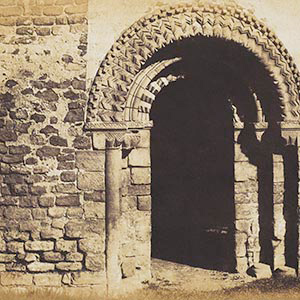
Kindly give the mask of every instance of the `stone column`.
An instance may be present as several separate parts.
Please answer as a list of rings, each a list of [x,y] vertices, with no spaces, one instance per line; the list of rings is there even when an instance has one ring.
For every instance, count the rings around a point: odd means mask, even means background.
[[[285,242],[286,224],[283,211],[284,207],[284,174],[283,155],[273,154],[273,229],[273,233],[272,244],[274,256],[273,265],[274,270],[280,267],[285,266]]]
[[[248,157],[245,155],[241,146],[239,137],[241,133],[242,129],[236,129],[235,132],[234,159],[234,184],[235,218],[235,244],[236,270],[239,272],[245,272],[251,266],[259,261],[259,253],[260,249],[259,242],[258,199],[257,167],[250,162]]]
[[[117,292],[121,279],[121,272],[119,260],[119,252],[120,230],[119,226],[120,212],[120,176],[122,160],[121,159],[121,143],[115,135],[109,134],[106,141],[105,164],[105,182],[106,204],[106,260],[107,282],[107,292],[109,296],[113,296]]]

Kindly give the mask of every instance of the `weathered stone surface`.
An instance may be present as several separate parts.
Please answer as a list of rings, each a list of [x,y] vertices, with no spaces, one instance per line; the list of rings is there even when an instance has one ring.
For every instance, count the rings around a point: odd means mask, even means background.
[[[59,206],[79,206],[80,204],[80,202],[79,195],[77,194],[73,195],[59,196],[56,198],[56,205]]]
[[[41,232],[41,238],[44,239],[50,239],[55,240],[60,238],[63,237],[63,231],[59,229],[47,228],[49,229],[43,229]]]
[[[139,148],[137,149],[133,149],[129,155],[129,164],[130,166],[145,167],[149,167],[150,165],[150,153],[149,149]]]
[[[79,286],[81,285],[85,286],[94,285],[102,285],[105,280],[103,272],[81,272],[79,273],[75,273],[73,277],[72,283]]]
[[[78,192],[77,188],[74,183],[67,183],[65,184],[60,184],[56,185],[56,187],[55,188],[58,193],[69,194],[76,194]]]
[[[48,210],[48,215],[51,217],[55,218],[59,218],[63,217],[66,211],[66,209],[62,207],[50,207]]]
[[[24,259],[24,261],[28,263],[36,261],[39,259],[39,255],[35,253],[26,253]]]
[[[55,136],[51,136],[49,140],[50,144],[54,146],[56,146],[67,147],[68,145],[67,140],[61,137],[57,136],[53,135]]]
[[[105,189],[104,174],[99,172],[79,172],[78,175],[78,188],[81,190],[103,190]]]
[[[56,147],[47,146],[43,146],[43,147],[38,149],[36,153],[40,158],[54,157],[59,155],[60,151],[60,149]]]
[[[77,151],[76,154],[76,167],[79,169],[87,171],[98,171],[100,172],[104,171],[105,153],[102,151]]]
[[[149,185],[132,185],[128,187],[128,195],[131,196],[146,195],[150,195],[151,191],[151,186]]]
[[[81,219],[83,216],[84,210],[80,207],[72,207],[67,209],[67,217],[70,218],[74,218]]]
[[[74,139],[73,143],[73,147],[75,147],[77,149],[81,150],[90,149],[91,147],[91,139],[90,137],[82,136],[78,136]]]
[[[35,121],[37,123],[41,123],[45,121],[46,117],[45,115],[36,113],[32,115],[31,115],[30,119]]]
[[[24,253],[24,242],[20,242],[14,241],[12,242],[8,242],[7,245],[7,251],[11,253]]]
[[[84,236],[85,229],[85,225],[87,225],[82,221],[77,221],[73,220],[75,221],[69,221],[65,226],[65,233],[66,237],[73,238],[80,238]]]
[[[80,122],[84,121],[84,112],[82,108],[77,108],[79,109],[73,109],[69,110],[64,120],[64,122],[73,123]]]
[[[12,154],[29,154],[31,152],[31,148],[29,146],[23,145],[19,145],[21,146],[9,146],[9,153]]]
[[[29,241],[25,242],[25,250],[28,251],[50,251],[54,249],[54,242],[50,241]]]
[[[71,262],[79,262],[83,260],[83,254],[78,252],[74,252],[72,253],[67,253],[66,256],[66,261]]]
[[[38,220],[42,220],[46,219],[47,215],[47,211],[46,208],[34,208],[33,210],[32,208],[32,213],[33,219]]]
[[[105,203],[101,202],[88,202],[84,204],[84,212],[85,218],[105,218]]]
[[[4,216],[9,219],[22,220],[30,220],[32,219],[31,212],[29,208],[8,207],[5,207],[4,212]]]
[[[149,168],[132,168],[131,171],[131,179],[133,184],[150,184],[151,182],[151,169]]]
[[[33,262],[27,265],[27,269],[31,272],[46,272],[53,271],[55,269],[55,265],[50,263],[38,262]]]
[[[246,181],[250,179],[256,179],[257,177],[257,167],[247,162],[236,162],[234,165],[234,167],[235,181],[242,182],[242,181]]]
[[[33,277],[33,281],[36,286],[53,287],[51,286],[57,287],[61,286],[62,275],[60,274],[35,274]]]
[[[51,134],[58,134],[58,129],[57,129],[50,125],[48,125],[46,126],[42,129],[39,131],[47,136]]]
[[[284,182],[284,166],[282,162],[276,162],[278,163],[274,163],[273,166],[274,182],[276,183],[280,182]]]
[[[273,275],[272,274],[270,266],[262,263],[258,263],[252,266],[247,270],[247,274],[258,279],[269,278]]]
[[[42,196],[38,198],[39,205],[42,207],[53,207],[55,202],[55,197],[53,196]]]
[[[257,218],[258,214],[258,208],[257,204],[236,204],[236,218],[237,220],[242,219],[248,219]]]
[[[240,182],[235,182],[234,184],[235,188],[235,192],[236,194],[241,193],[245,193],[258,192],[258,182],[255,180],[248,180],[250,181]]]
[[[60,178],[63,182],[74,182],[76,179],[76,175],[74,171],[65,171],[61,173]]]
[[[59,97],[58,96],[54,91],[53,89],[48,89],[42,92],[39,91],[36,95],[36,97],[37,97],[50,102],[54,102],[58,101]]]
[[[32,284],[32,276],[31,274],[27,274],[16,272],[7,272],[3,273],[0,273],[0,279],[1,285],[6,286],[13,286],[17,285],[24,286],[31,286]]]
[[[93,192],[85,192],[84,195],[84,200],[88,201],[101,202],[105,202],[105,192],[103,191],[95,191]]]
[[[99,253],[103,252],[105,247],[104,242],[104,238],[98,235],[92,234],[94,235],[90,235],[88,238],[84,238],[80,240],[79,241],[79,248],[82,252],[89,253]]]
[[[64,162],[59,162],[58,165],[57,169],[60,170],[73,170],[75,167],[75,163],[70,161],[62,161]]]
[[[135,275],[136,267],[135,262],[135,258],[133,257],[126,257],[128,258],[124,258],[122,263],[121,265],[122,277],[125,278],[131,277]]]
[[[0,142],[15,141],[17,141],[17,136],[15,132],[11,130],[5,129],[0,129]]]
[[[42,256],[44,261],[49,262],[59,262],[64,260],[64,256],[59,252],[54,252],[50,251],[52,252],[44,252]]]
[[[278,268],[274,271],[273,276],[273,277],[277,278],[284,277],[297,277],[296,272],[297,271],[293,268],[286,266],[282,266]]]
[[[0,253],[0,263],[4,263],[13,262],[15,259],[16,255],[14,254],[10,254]]]
[[[150,211],[151,209],[151,196],[138,196],[137,206],[138,210],[143,211]]]
[[[88,254],[85,259],[85,265],[87,270],[96,272],[99,271],[103,271],[105,267],[104,256],[103,254]]]
[[[82,268],[82,263],[80,262],[61,262],[56,264],[56,268],[57,270],[66,271],[80,271]]]
[[[56,251],[67,252],[76,252],[77,250],[77,243],[76,241],[66,240],[58,240],[57,242],[56,240],[55,249]]]

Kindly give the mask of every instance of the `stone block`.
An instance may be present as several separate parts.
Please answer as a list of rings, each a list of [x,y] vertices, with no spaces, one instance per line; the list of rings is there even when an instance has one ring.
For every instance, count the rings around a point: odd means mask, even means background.
[[[245,257],[237,257],[236,260],[236,271],[240,273],[246,273],[247,269],[248,269],[247,258]]]
[[[80,206],[80,202],[79,195],[77,194],[74,195],[58,196],[57,195],[56,201],[56,205],[59,206]]]
[[[102,272],[81,272],[79,273],[75,273],[72,279],[72,284],[74,285],[83,286],[98,285],[102,285],[105,280],[105,274]]]
[[[44,252],[42,255],[44,261],[49,262],[59,262],[64,260],[64,256],[59,252],[56,252],[51,251],[47,252]]]
[[[254,192],[246,192],[248,193],[239,194],[235,194],[234,196],[234,200],[236,204],[256,203],[257,203],[258,199],[258,193]]]
[[[273,277],[277,278],[288,277],[297,277],[296,270],[293,268],[286,266],[281,266],[274,271],[273,276]]]
[[[150,167],[150,149],[146,148],[136,148],[138,149],[133,149],[129,155],[129,166],[144,167]]]
[[[62,207],[50,207],[48,210],[48,215],[51,217],[56,218],[60,218],[64,216],[66,211],[66,208]]]
[[[135,196],[150,195],[151,191],[151,186],[149,185],[132,185],[128,187],[128,195],[131,196]]]
[[[4,263],[13,262],[15,260],[16,256],[15,254],[10,254],[0,253],[0,263]]]
[[[58,16],[62,14],[63,12],[63,7],[59,6],[48,6],[43,9],[43,14],[46,16]]]
[[[41,238],[43,239],[47,239],[56,240],[62,237],[63,237],[63,231],[59,229],[49,228],[47,229],[43,229],[40,234],[41,234]]]
[[[87,270],[95,272],[103,271],[105,268],[104,254],[100,253],[102,254],[87,254],[85,260],[85,266]]]
[[[92,236],[91,234],[88,238],[84,238],[80,240],[79,241],[79,247],[80,251],[87,253],[100,253],[104,251],[105,250],[105,246],[104,237],[94,234]]]
[[[77,6],[71,5],[66,7],[64,11],[65,11],[66,14],[72,14],[70,15],[77,14],[82,14],[87,12],[87,4],[84,4],[80,5],[75,5]]]
[[[50,263],[38,262],[33,262],[27,265],[27,267],[28,271],[33,272],[46,272],[53,271],[55,269],[55,265]]]
[[[77,250],[77,243],[76,241],[66,240],[58,240],[57,242],[56,240],[55,249],[56,251],[67,252],[76,252]]]
[[[80,207],[71,207],[73,208],[68,208],[67,211],[67,216],[68,218],[72,218],[81,219],[83,216],[84,210]]]
[[[105,192],[103,191],[95,191],[93,192],[85,192],[84,195],[84,200],[88,201],[101,202],[105,202]]]
[[[257,167],[247,162],[236,162],[234,165],[234,167],[235,181],[240,182],[249,180],[254,179],[254,180],[257,179]]]
[[[285,266],[286,262],[284,253],[283,255],[275,255],[274,258],[274,269],[280,268],[284,266]]]
[[[79,172],[78,177],[78,188],[81,190],[104,190],[105,188],[104,174],[99,172]]]
[[[279,163],[274,163],[273,166],[274,181],[275,183],[280,182],[284,182],[284,166],[282,162],[277,162]]]
[[[270,266],[262,263],[257,263],[252,266],[247,270],[247,274],[258,279],[261,279],[268,278],[272,277],[272,274]]]
[[[75,184],[73,183],[68,183],[64,184],[57,184],[55,188],[58,193],[67,194],[74,194],[78,193],[78,190]]]
[[[39,257],[39,255],[35,253],[26,253],[24,259],[24,261],[28,263],[36,261],[38,261]]]
[[[100,218],[104,219],[105,217],[105,203],[101,202],[86,202],[83,207],[84,208],[84,212],[85,218]]]
[[[67,220],[63,219],[53,219],[52,222],[52,224],[51,224],[53,228],[59,229],[63,229],[65,225],[67,222]]]
[[[62,271],[80,271],[82,268],[82,263],[80,262],[61,262],[56,264],[56,269]]]
[[[69,262],[78,262],[83,260],[83,254],[78,252],[74,252],[72,253],[67,253],[66,256],[66,261]]]
[[[148,196],[138,196],[137,199],[137,206],[138,210],[143,211],[150,211],[151,209],[151,197],[150,195]]]
[[[235,194],[243,193],[247,193],[258,192],[258,182],[255,180],[248,180],[250,181],[240,182],[235,182],[234,184]]]
[[[248,162],[249,160],[245,153],[242,152],[241,145],[236,143],[235,142],[234,149],[234,161],[237,162]]]
[[[76,167],[81,170],[90,171],[102,172],[104,171],[105,157],[105,152],[103,151],[77,151],[76,154]]]
[[[4,217],[9,219],[20,220],[31,220],[32,218],[31,214],[31,210],[28,208],[9,207],[8,207],[5,207],[4,212]]]
[[[105,150],[106,148],[106,138],[104,133],[96,132],[94,132],[93,135],[92,140],[93,144],[93,148],[96,150]]]
[[[83,220],[69,221],[65,226],[65,233],[66,237],[71,238],[79,238],[83,237],[86,229],[85,227],[87,224]]]
[[[60,176],[61,181],[66,182],[74,182],[76,179],[76,173],[73,171],[63,171]]]
[[[6,286],[17,286],[15,285],[22,286],[30,286],[32,285],[32,281],[33,279],[31,274],[27,274],[18,272],[3,272],[5,273],[0,273],[0,279],[1,285]]]
[[[45,220],[47,216],[47,209],[45,208],[34,208],[33,207],[32,212],[33,219],[38,220]]]
[[[39,205],[42,207],[53,207],[55,202],[55,197],[53,196],[42,196],[38,198]]]
[[[150,184],[151,182],[151,169],[149,168],[132,168],[131,171],[131,180],[133,184]]]
[[[75,163],[72,161],[62,161],[58,163],[57,169],[60,170],[74,170],[75,166]]]
[[[24,242],[20,242],[14,241],[12,242],[8,242],[7,245],[7,251],[11,253],[24,253]]]
[[[257,219],[258,215],[258,205],[252,204],[236,204],[236,210],[235,212],[236,216],[236,220],[245,219]]]
[[[125,278],[133,277],[135,275],[136,267],[135,261],[135,257],[126,257],[128,258],[123,258],[123,262],[121,263],[121,267],[122,277]]]
[[[29,241],[25,242],[25,250],[28,251],[50,251],[54,249],[54,242],[50,241]]]
[[[33,277],[33,281],[36,286],[47,287],[57,287],[61,286],[62,275],[60,274],[35,274]]]

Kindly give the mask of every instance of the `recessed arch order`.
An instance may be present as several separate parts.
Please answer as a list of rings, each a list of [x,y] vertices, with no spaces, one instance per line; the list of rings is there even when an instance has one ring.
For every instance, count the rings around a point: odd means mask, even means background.
[[[191,5],[185,4],[160,10],[139,20],[126,30],[114,44],[100,66],[91,89],[86,117],[86,127],[92,129],[104,124],[122,122],[136,122],[145,120],[145,114],[149,114],[153,96],[150,91],[158,84],[152,80],[165,68],[179,59],[161,61],[144,68],[145,63],[159,50],[175,41],[191,37],[202,36],[219,38],[239,44],[255,55],[264,66],[274,81],[278,95],[278,103],[281,113],[281,121],[298,121],[300,113],[299,98],[300,76],[296,66],[284,45],[269,28],[250,13],[237,6],[205,5],[195,4]],[[166,79],[162,83],[167,86]],[[152,82],[152,88],[148,88]]]

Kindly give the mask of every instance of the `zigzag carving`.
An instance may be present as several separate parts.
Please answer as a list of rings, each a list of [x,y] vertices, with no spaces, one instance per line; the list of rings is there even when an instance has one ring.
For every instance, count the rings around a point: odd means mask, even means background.
[[[109,52],[100,66],[91,89],[87,111],[87,122],[116,122],[124,120],[124,109],[129,107],[126,103],[132,85],[141,72],[146,61],[158,50],[174,41],[190,37],[202,35],[203,36],[218,37],[233,41],[243,46],[253,53],[265,66],[276,83],[280,101],[279,105],[282,109],[282,120],[290,120],[299,119],[300,113],[299,101],[300,87],[300,77],[299,72],[292,58],[282,43],[272,31],[250,13],[237,6],[205,5],[199,4],[191,5],[185,4],[159,10],[155,13],[139,20],[121,35]],[[149,109],[144,109],[147,113]]]

